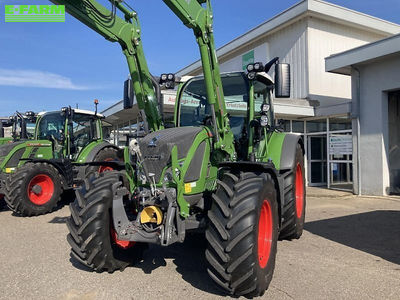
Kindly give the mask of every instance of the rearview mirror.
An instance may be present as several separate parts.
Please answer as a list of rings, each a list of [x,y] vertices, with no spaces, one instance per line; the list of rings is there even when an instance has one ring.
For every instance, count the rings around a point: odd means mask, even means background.
[[[134,95],[133,84],[131,79],[129,79],[124,82],[124,89],[123,108],[125,109],[129,109],[133,107],[134,101]]]
[[[275,98],[290,98],[291,85],[290,70],[290,65],[285,63],[280,63],[275,65]]]

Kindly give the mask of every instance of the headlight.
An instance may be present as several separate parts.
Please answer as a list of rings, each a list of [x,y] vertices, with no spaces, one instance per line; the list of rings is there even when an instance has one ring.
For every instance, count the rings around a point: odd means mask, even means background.
[[[161,80],[162,81],[166,81],[168,77],[167,74],[163,74],[160,76]]]
[[[254,64],[254,70],[257,72],[262,72],[264,71],[264,67],[263,63],[259,62],[258,62]]]
[[[261,123],[260,121],[261,126],[266,127],[268,125],[268,121],[269,121],[267,116],[266,115],[262,115],[264,116],[261,116]]]
[[[261,112],[264,113],[268,112],[270,109],[270,105],[268,104],[262,104],[261,107]]]
[[[173,81],[174,81],[175,77],[174,74],[168,74],[168,80]]]
[[[247,74],[247,78],[250,80],[254,80],[256,76],[256,72],[250,72]]]

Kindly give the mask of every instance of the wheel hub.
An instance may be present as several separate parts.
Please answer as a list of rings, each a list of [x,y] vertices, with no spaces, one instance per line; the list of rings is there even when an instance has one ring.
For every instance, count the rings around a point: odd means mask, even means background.
[[[38,174],[32,178],[28,185],[27,189],[27,193],[29,200],[33,203],[37,205],[43,205],[47,203],[52,197],[54,193],[54,183],[52,179],[48,175],[44,174]]]
[[[37,195],[39,195],[42,191],[42,187],[39,185],[34,185],[32,188],[32,192]]]

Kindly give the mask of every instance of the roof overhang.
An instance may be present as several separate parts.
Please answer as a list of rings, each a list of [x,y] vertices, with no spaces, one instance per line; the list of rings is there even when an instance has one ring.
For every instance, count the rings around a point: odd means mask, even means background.
[[[232,53],[240,50],[247,45],[267,36],[305,17],[312,16],[339,23],[377,33],[391,35],[400,33],[400,25],[377,18],[352,10],[320,0],[303,0],[286,10],[249,31],[221,47],[217,51],[217,56],[222,59]],[[178,71],[176,75],[181,76],[188,75],[201,69],[201,61],[199,60]]]
[[[387,57],[396,56],[400,56],[400,35],[396,35],[391,37],[359,47],[337,54],[330,56],[325,59],[325,68],[327,72],[336,73],[346,75],[351,75],[351,70],[352,66],[369,63]]]

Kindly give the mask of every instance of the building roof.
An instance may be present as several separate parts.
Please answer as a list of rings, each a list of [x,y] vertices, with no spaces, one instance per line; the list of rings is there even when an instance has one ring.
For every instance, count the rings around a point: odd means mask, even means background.
[[[381,34],[391,35],[400,33],[400,25],[365,14],[327,2],[319,0],[303,0],[294,5],[281,13],[272,18],[231,41],[218,49],[217,52],[218,57],[223,56],[247,44],[271,33],[284,26],[287,26],[300,19],[309,16],[313,16],[343,24],[349,26],[354,27]],[[176,75],[182,76],[200,68],[201,64],[200,59],[192,64],[178,71]]]
[[[393,55],[400,55],[400,34],[387,38],[365,45],[340,53],[330,56],[325,59],[326,71],[329,72],[342,74],[347,75],[351,75],[351,66],[363,63],[366,63],[374,61],[383,57],[387,57]]]

